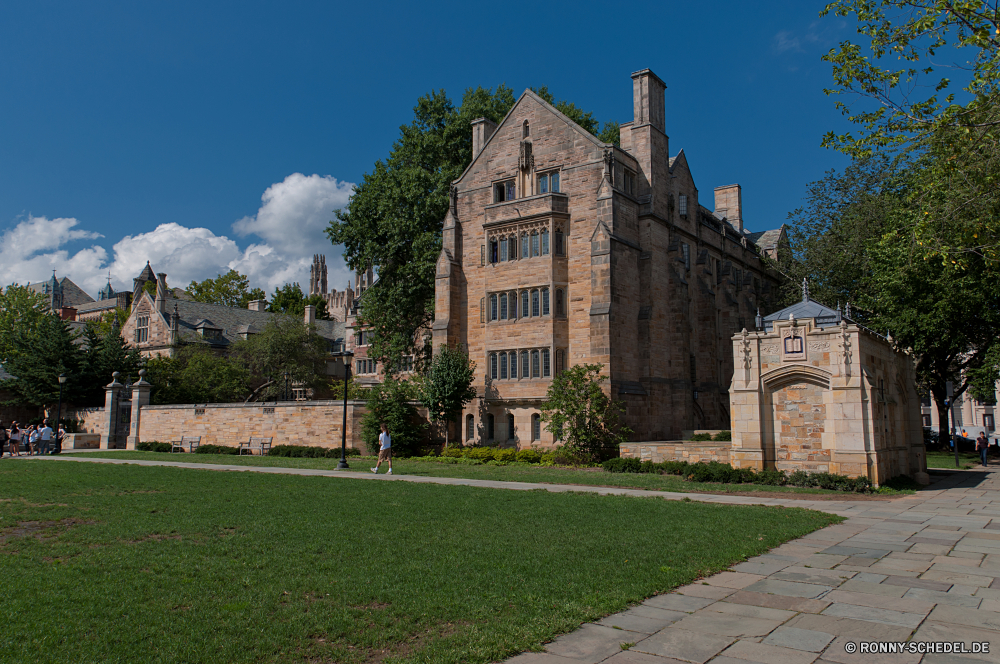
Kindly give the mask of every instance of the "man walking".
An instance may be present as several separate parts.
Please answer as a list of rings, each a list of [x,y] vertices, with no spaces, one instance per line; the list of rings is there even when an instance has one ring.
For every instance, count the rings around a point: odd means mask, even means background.
[[[391,437],[387,430],[386,423],[380,424],[381,432],[379,436],[380,448],[377,463],[375,467],[370,469],[373,473],[377,474],[380,466],[383,461],[387,461],[389,469],[386,474],[392,474]]]
[[[976,440],[977,446],[977,451],[979,452],[981,459],[981,463],[984,468],[988,466],[987,456],[988,454],[988,440],[986,436],[985,431],[981,431]]]
[[[40,454],[45,455],[49,454],[52,440],[53,432],[52,428],[49,425],[47,420],[43,420],[42,426],[39,430]]]

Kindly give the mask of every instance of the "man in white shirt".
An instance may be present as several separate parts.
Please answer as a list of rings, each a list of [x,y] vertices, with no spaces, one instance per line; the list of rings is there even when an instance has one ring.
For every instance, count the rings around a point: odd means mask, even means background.
[[[53,430],[49,425],[47,420],[43,420],[43,426],[39,429],[40,447],[40,454],[44,455],[49,453],[53,434]]]
[[[389,468],[387,474],[392,474],[391,435],[388,433],[386,423],[380,424],[381,430],[379,437],[380,449],[376,466],[370,470],[377,475],[380,466],[383,461],[387,461]]]

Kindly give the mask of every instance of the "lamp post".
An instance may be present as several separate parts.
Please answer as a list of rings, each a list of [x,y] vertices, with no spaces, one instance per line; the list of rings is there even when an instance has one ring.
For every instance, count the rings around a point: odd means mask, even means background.
[[[284,379],[284,393],[283,400],[287,401],[290,400],[290,373],[286,370],[283,375]]]
[[[56,435],[54,454],[61,454],[61,440],[59,436],[61,413],[61,404],[64,386],[67,380],[67,377],[65,373],[61,373],[58,377],[59,389],[60,387],[57,412],[55,436]]]
[[[347,418],[348,386],[351,368],[351,361],[354,353],[346,350],[335,354],[342,358],[344,366],[344,389],[343,410],[342,433],[342,453],[341,458],[336,469],[348,469],[349,467],[346,458],[346,440]]]

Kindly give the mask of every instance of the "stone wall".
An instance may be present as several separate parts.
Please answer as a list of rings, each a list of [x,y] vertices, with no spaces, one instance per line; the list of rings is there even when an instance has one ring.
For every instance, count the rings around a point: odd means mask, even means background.
[[[75,408],[64,411],[63,416],[64,419],[75,419],[79,424],[79,433],[96,434],[100,434],[104,432],[104,407],[97,407],[95,408]]]
[[[252,437],[273,437],[273,445],[299,445],[329,447],[340,447],[343,418],[343,401],[305,401],[262,404],[147,405],[142,407],[139,422],[139,442],[167,442],[179,440],[184,436],[201,436],[201,444],[236,446]],[[347,446],[365,450],[360,437],[360,420],[366,411],[365,402],[348,401]]]
[[[729,463],[730,442],[714,442],[667,441],[659,442],[625,443],[620,446],[620,458],[638,458],[644,461],[659,463],[665,461],[685,461],[691,463],[715,461],[722,463]]]

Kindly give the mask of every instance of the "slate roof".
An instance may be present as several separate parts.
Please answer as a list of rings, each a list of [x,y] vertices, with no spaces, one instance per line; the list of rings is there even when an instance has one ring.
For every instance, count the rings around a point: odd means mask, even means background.
[[[787,320],[792,316],[797,319],[813,318],[817,327],[824,328],[839,325],[843,317],[841,311],[832,309],[809,298],[806,291],[802,301],[763,317],[765,331],[772,331],[774,321]]]
[[[195,336],[199,325],[214,329],[222,329],[221,339],[208,339],[212,345],[225,347],[240,339],[242,334],[262,331],[267,322],[279,314],[179,299],[167,299],[165,315],[168,323],[176,305],[179,317],[178,328],[182,339],[186,336]],[[332,342],[343,341],[345,335],[344,323],[336,321],[316,320],[316,329],[318,334]]]
[[[108,299],[85,303],[74,306],[79,314],[89,312],[108,310],[113,310],[117,305],[117,299],[114,298]]]
[[[62,288],[63,296],[63,306],[68,307],[77,307],[82,304],[93,302],[95,300],[67,277],[61,279],[57,280],[58,285]],[[28,288],[34,292],[46,295],[51,295],[51,291],[53,278],[46,281],[28,285]]]
[[[772,249],[776,248],[782,232],[784,225],[776,229],[758,232],[753,232],[748,234],[748,239],[755,243],[763,249]]]

